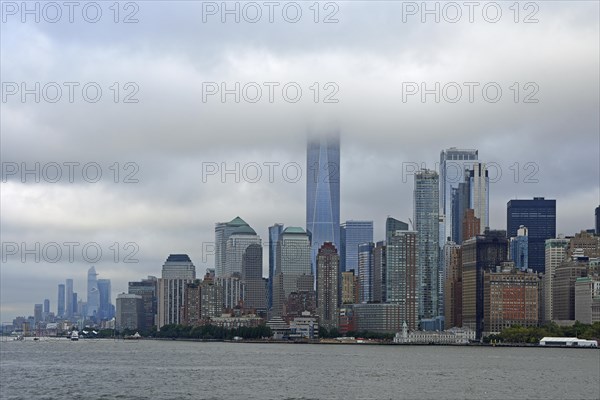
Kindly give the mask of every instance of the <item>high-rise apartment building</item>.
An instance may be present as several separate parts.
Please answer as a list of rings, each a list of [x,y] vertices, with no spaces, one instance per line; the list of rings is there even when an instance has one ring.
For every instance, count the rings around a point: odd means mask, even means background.
[[[537,272],[545,272],[545,241],[556,237],[556,200],[551,200],[540,197],[535,197],[530,200],[510,200],[507,204],[507,238],[516,237],[518,229],[522,225],[528,228],[528,267]]]
[[[569,240],[563,237],[560,237],[555,239],[547,239],[545,242],[545,273],[543,279],[543,292],[544,310],[543,321],[550,321],[554,320],[553,307],[554,279],[557,267],[566,259]]]
[[[373,249],[373,261],[371,293],[371,301],[374,302],[385,303],[387,300],[387,262],[386,241],[378,241]],[[406,230],[408,229],[408,225],[406,225]]]
[[[444,304],[445,308],[445,329],[462,326],[462,251],[461,246],[451,242],[446,242],[444,249],[445,253],[444,262],[445,260],[445,300]]]
[[[439,263],[440,245],[439,235],[440,231],[439,210],[439,178],[437,172],[429,170],[421,170],[415,174],[414,197],[414,229],[417,233],[417,259],[418,267],[419,319],[431,319],[443,314],[443,309],[438,309],[441,303],[439,297],[442,290],[439,284],[440,267]],[[390,288],[389,281],[387,287]],[[388,262],[390,258],[388,253]]]
[[[340,287],[339,280],[340,276],[339,265],[339,257],[337,250],[333,244],[329,242],[325,242],[320,248],[317,255],[317,270],[318,274],[317,279],[317,311],[320,318],[319,322],[320,326],[330,329],[338,327],[338,311],[340,303]]]
[[[64,317],[65,315],[65,285],[63,284],[59,284],[58,287],[57,311],[57,317]]]
[[[373,301],[373,290],[374,268],[374,258],[373,260],[374,243],[370,242],[363,243],[358,246],[358,270],[359,292],[359,301],[364,303]]]
[[[359,302],[359,283],[358,276],[355,275],[354,270],[341,272],[342,280],[341,304],[355,304]]]
[[[340,246],[339,234],[340,230],[340,140],[339,133],[327,136],[313,136],[308,138],[307,145],[307,164],[306,169],[307,173],[306,188],[306,229],[311,239],[311,252],[312,274],[316,275],[316,257],[318,250],[324,242],[331,242],[338,250]]]
[[[400,321],[402,324],[406,322],[407,326],[413,330],[418,328],[418,306],[419,306],[417,249],[418,235],[416,231],[402,231],[398,230],[392,234],[386,246],[386,261],[387,273],[386,282],[387,286],[386,293],[388,303],[400,305]]]

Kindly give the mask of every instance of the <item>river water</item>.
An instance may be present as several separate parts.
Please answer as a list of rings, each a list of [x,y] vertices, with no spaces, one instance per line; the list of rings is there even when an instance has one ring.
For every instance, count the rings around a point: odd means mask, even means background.
[[[170,341],[57,340],[38,342],[0,342],[0,399],[289,399],[591,399],[600,399],[600,350],[583,349],[416,346],[325,345],[224,343],[209,343]]]

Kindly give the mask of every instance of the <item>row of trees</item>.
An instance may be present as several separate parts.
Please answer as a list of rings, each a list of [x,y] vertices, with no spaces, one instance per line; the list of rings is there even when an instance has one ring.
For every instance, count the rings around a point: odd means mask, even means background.
[[[391,340],[395,337],[393,333],[379,333],[367,331],[349,331],[343,336],[337,328],[333,328],[329,330],[323,327],[319,327],[319,338],[336,338],[342,336],[361,338],[370,339],[374,339]]]
[[[180,325],[176,324],[162,326],[160,330],[154,334],[155,337],[164,338],[183,338],[215,340],[231,340],[235,337],[241,337],[245,339],[258,339],[272,336],[271,330],[267,325],[262,325],[255,327],[242,327],[230,329],[213,325],[193,326]]]
[[[563,327],[551,322],[539,327],[525,327],[517,325],[511,327],[503,330],[499,335],[490,335],[484,338],[485,343],[493,342],[520,343],[529,343],[533,344],[538,343],[541,338],[546,337],[577,337],[583,339],[593,339],[600,340],[600,321],[593,324],[582,324],[576,320],[575,325]]]

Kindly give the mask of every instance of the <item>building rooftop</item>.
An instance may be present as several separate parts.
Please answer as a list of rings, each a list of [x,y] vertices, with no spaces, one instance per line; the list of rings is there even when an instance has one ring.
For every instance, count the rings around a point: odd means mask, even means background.
[[[284,229],[283,234],[306,234],[305,230],[303,228],[299,227],[288,227]]]
[[[191,260],[187,254],[170,254],[167,259],[167,262],[191,262]]]

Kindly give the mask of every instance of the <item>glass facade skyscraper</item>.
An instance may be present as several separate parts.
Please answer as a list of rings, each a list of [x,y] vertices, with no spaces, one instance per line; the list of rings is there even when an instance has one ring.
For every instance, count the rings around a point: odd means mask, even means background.
[[[268,291],[267,296],[268,300],[268,309],[271,310],[273,303],[273,281],[276,268],[277,254],[277,243],[282,232],[284,228],[283,224],[277,223],[267,229],[269,229],[269,270]]]
[[[439,298],[443,292],[442,287],[439,283],[442,273],[439,262],[440,249],[439,244],[440,223],[439,212],[439,177],[436,171],[422,170],[415,174],[414,195],[414,228],[417,233],[417,248],[419,308],[419,319],[431,319],[443,314]],[[388,292],[388,301],[391,299]],[[388,261],[390,259],[388,250]]]
[[[99,311],[100,305],[100,295],[97,282],[97,274],[94,265],[88,269],[87,290],[87,300],[86,317],[91,318],[96,318]]]
[[[528,231],[528,267],[537,272],[545,272],[545,240],[556,238],[556,200],[548,200],[542,197],[534,197],[533,199],[523,200],[510,200],[507,204],[507,238],[513,237],[517,236],[517,231],[521,225],[527,227]]]
[[[58,287],[57,311],[57,317],[63,317],[65,314],[65,285],[63,284],[59,284]]]
[[[306,228],[311,239],[311,267],[314,275],[316,275],[316,256],[319,249],[325,242],[332,242],[336,248],[339,248],[340,241],[339,237],[340,229],[340,142],[339,133],[334,135],[318,137],[314,136],[309,137],[307,144],[307,161],[306,200]]]
[[[340,226],[340,266],[341,272],[352,270],[358,270],[358,248],[360,244],[372,242],[373,240],[373,221],[347,221]]]

